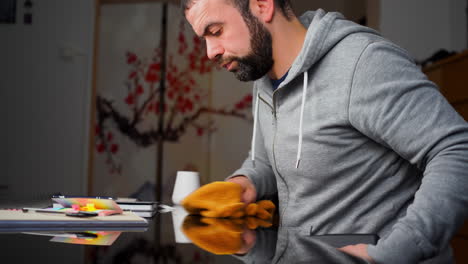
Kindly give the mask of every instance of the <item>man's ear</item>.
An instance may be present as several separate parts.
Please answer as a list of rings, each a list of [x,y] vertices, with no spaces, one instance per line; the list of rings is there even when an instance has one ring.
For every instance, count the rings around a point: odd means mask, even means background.
[[[250,6],[252,13],[265,23],[268,23],[272,21],[274,15],[275,9],[275,5],[274,0],[250,0]]]

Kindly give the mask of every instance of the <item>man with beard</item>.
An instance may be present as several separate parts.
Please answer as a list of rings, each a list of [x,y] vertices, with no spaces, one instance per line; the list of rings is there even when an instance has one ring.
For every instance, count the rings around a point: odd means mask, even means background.
[[[339,13],[326,13],[322,10],[306,13],[299,18],[294,15],[288,0],[182,0],[185,15],[197,35],[205,39],[209,58],[216,61],[242,81],[254,81],[254,124],[251,152],[241,168],[226,180],[243,186],[243,202],[248,203],[278,193],[281,226],[307,228],[312,234],[339,233],[374,233],[382,237],[376,245],[351,245],[341,249],[346,252],[376,263],[448,263],[453,262],[449,242],[466,217],[468,202],[467,184],[468,158],[468,125],[445,100],[434,84],[428,80],[405,51],[382,37],[376,31],[345,20]]]

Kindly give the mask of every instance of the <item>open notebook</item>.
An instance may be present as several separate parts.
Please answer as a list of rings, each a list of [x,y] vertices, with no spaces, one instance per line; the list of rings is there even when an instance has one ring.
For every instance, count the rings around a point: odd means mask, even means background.
[[[148,226],[148,221],[132,212],[123,212],[123,214],[105,216],[83,217],[76,217],[68,216],[64,214],[50,213],[13,211],[9,210],[0,210],[0,232],[14,232],[31,230],[119,230],[124,231],[129,230],[145,230]]]

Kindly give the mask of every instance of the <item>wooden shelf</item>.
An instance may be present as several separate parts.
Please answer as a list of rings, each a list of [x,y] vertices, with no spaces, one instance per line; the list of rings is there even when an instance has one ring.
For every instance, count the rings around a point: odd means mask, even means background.
[[[436,83],[439,87],[442,93],[458,112],[464,116],[465,120],[468,120],[468,50],[445,59],[427,67],[423,70],[430,80]]]

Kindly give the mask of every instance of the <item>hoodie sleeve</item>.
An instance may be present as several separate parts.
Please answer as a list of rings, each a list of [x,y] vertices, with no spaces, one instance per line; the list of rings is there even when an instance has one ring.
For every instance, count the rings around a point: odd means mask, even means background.
[[[249,151],[249,155],[242,165],[241,168],[236,171],[230,176],[227,179],[240,175],[245,175],[252,181],[256,188],[257,194],[257,200],[261,199],[268,198],[274,195],[277,191],[276,181],[275,176],[268,158],[266,150],[264,144],[264,140],[260,127],[257,130],[257,135],[253,135],[255,138],[254,142],[255,146],[255,162],[251,160],[252,151]],[[258,99],[256,95],[257,93],[256,87],[254,85],[253,94],[253,106]]]
[[[369,44],[364,50],[356,66],[350,94],[349,111],[349,120],[354,127],[367,136],[386,147],[390,148],[424,172],[419,190],[416,193],[413,202],[408,208],[405,216],[397,220],[390,233],[374,246],[369,246],[368,251],[371,257],[378,263],[414,263],[434,256],[449,246],[450,240],[467,216],[468,196],[468,126],[461,116],[454,110],[440,93],[434,83],[430,82],[415,64],[405,51],[390,43],[381,41]]]

